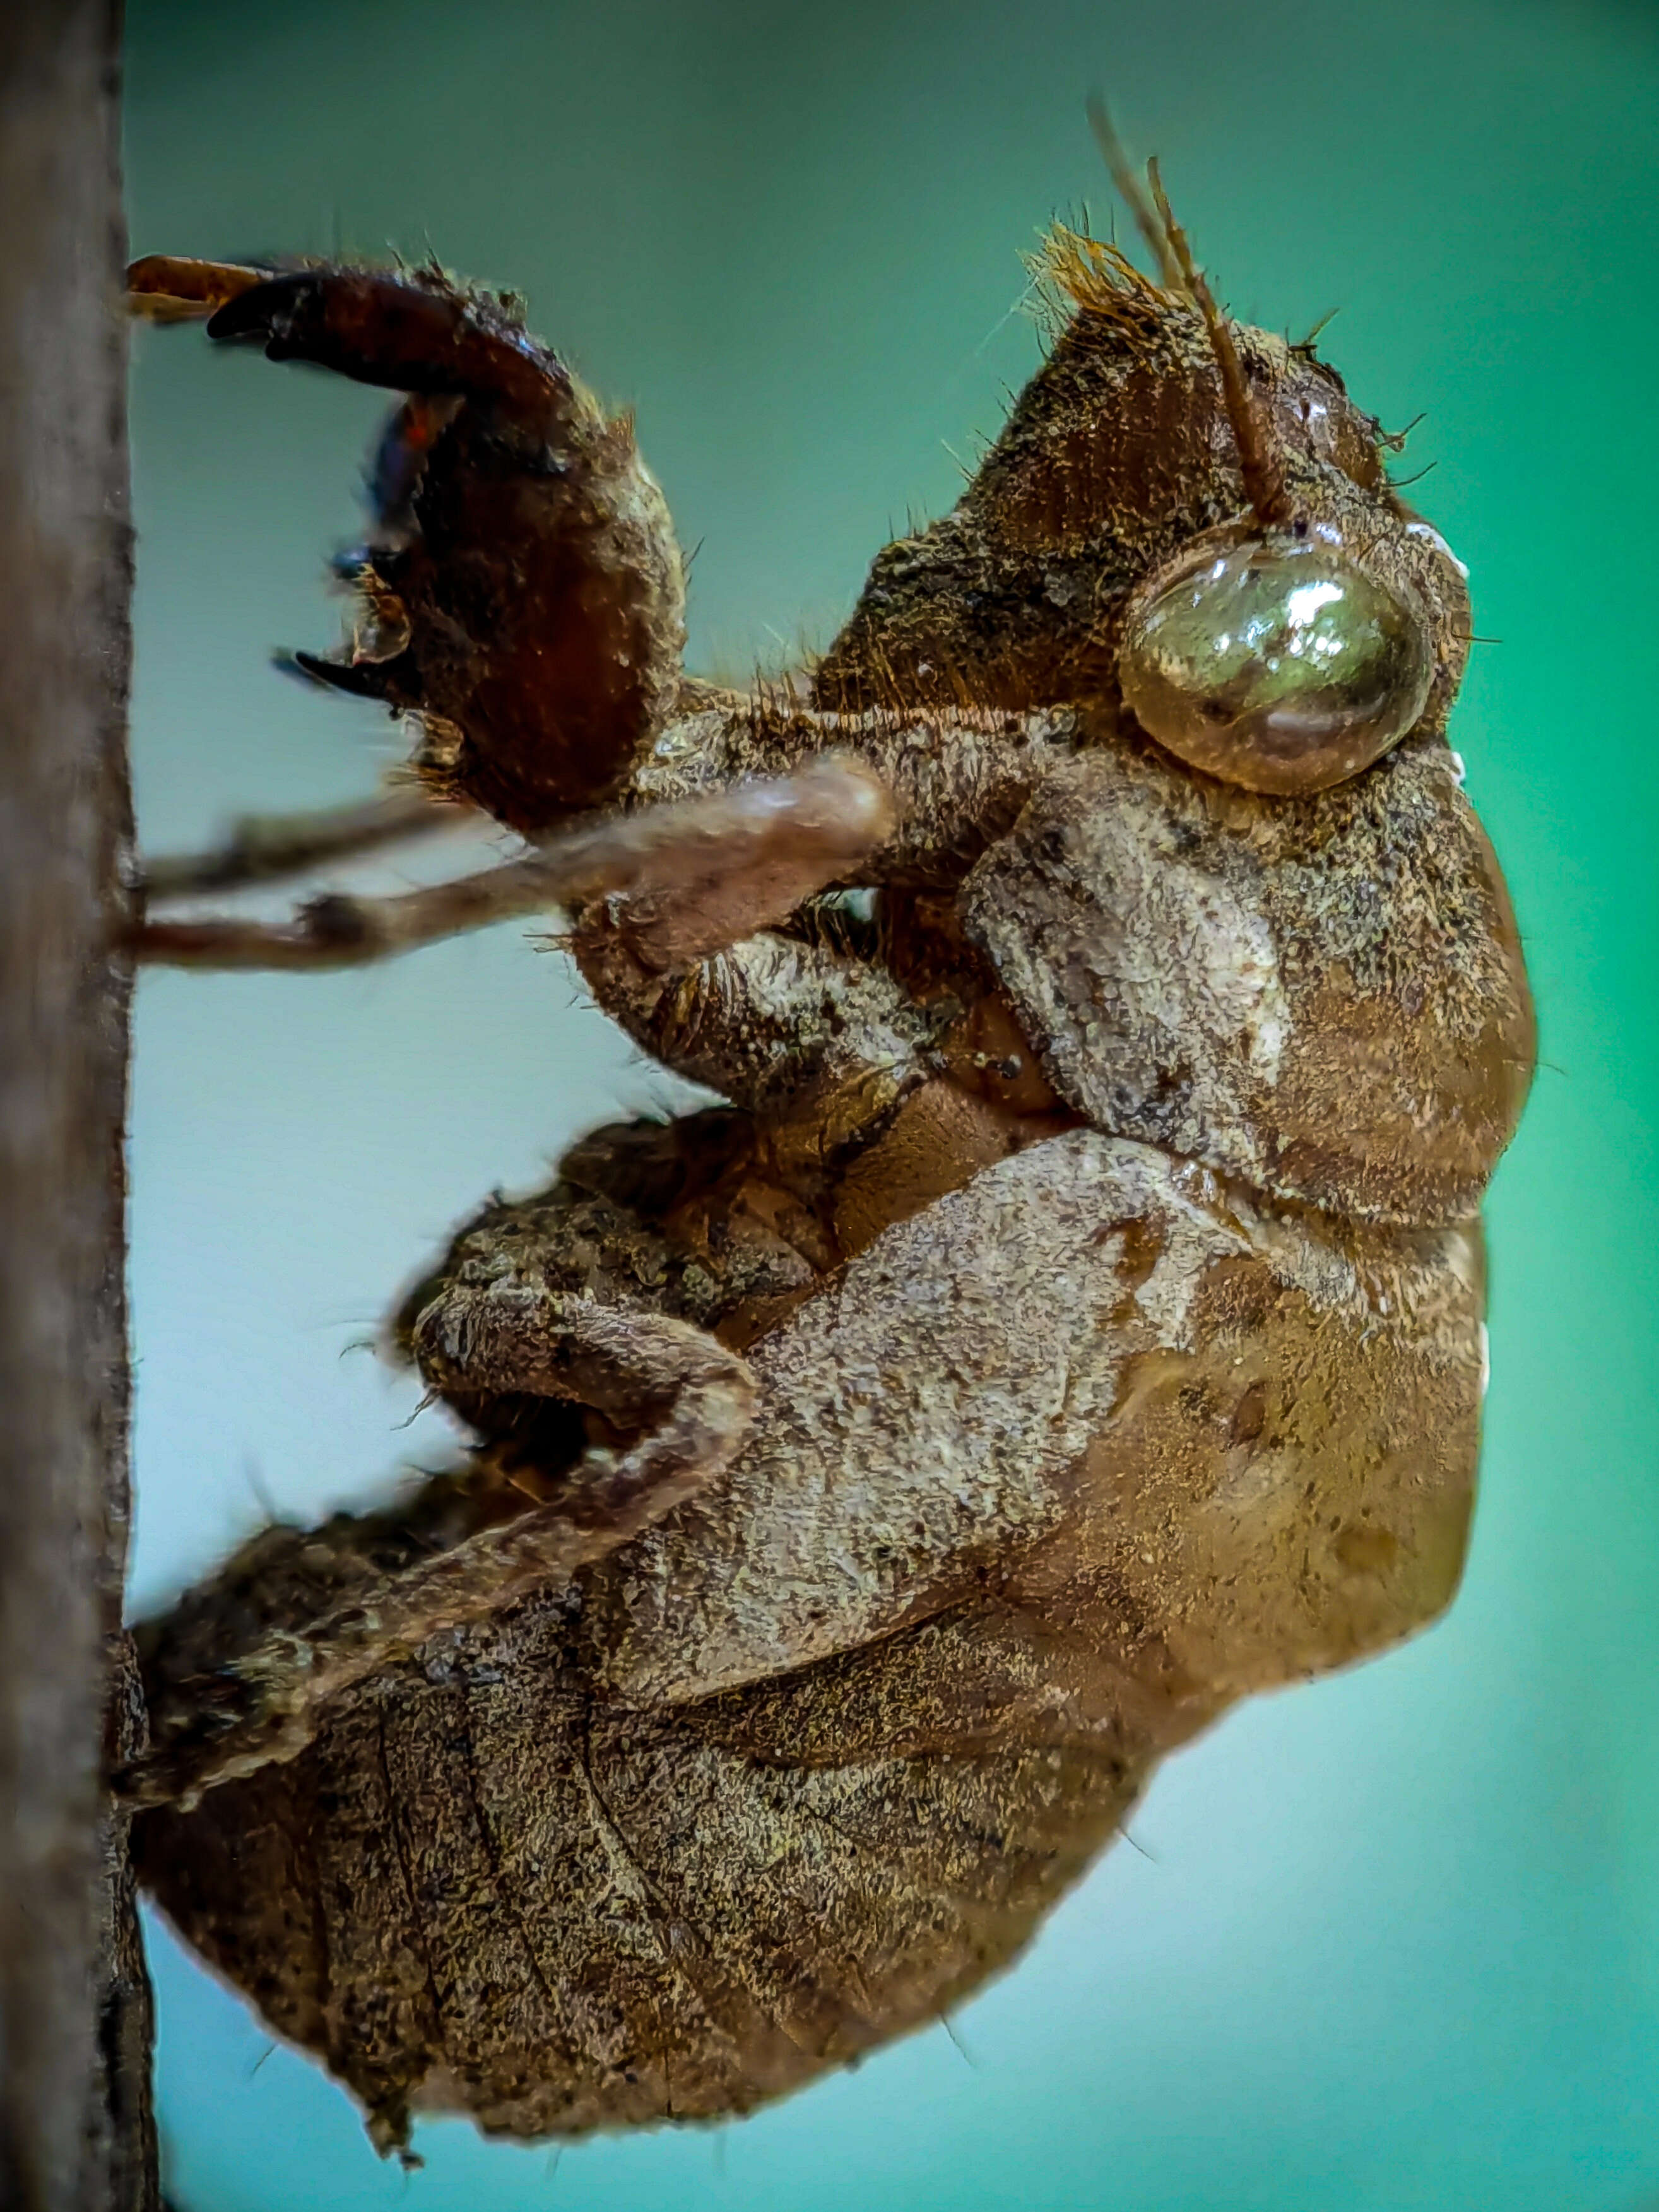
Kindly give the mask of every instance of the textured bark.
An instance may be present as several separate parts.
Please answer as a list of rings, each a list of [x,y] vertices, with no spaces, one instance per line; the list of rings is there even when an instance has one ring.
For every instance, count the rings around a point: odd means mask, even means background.
[[[125,742],[131,565],[119,274],[125,257],[118,173],[118,8],[113,0],[9,0],[0,13],[0,204],[6,211],[6,249],[0,259],[0,597],[7,629],[0,666],[0,1400],[7,1412],[0,1436],[0,2203],[7,2208],[141,2208],[156,2201],[148,2081],[149,2002],[120,1826],[107,1815],[100,1783],[106,1732],[125,1752],[142,1726],[129,1668],[112,1680],[127,1525],[128,1369],[125,1337],[123,1136],[130,975],[109,951],[131,828]]]

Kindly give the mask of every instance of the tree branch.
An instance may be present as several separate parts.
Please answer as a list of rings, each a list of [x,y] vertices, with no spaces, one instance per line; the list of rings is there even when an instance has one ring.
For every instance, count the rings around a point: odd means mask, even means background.
[[[143,1723],[129,1696],[111,1698],[127,1524],[128,1374],[125,1293],[124,1153],[129,972],[109,950],[125,914],[119,876],[131,833],[125,744],[131,562],[120,276],[125,257],[118,170],[118,7],[114,0],[7,0],[0,10],[0,204],[7,214],[0,271],[0,2203],[20,2212],[148,2208],[156,2201],[148,2081],[149,2004],[120,1833],[100,1790],[106,1724],[116,1746],[130,1745]]]

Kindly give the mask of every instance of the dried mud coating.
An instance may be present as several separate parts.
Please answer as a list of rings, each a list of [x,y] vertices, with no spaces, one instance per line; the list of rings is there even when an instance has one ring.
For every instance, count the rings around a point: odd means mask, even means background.
[[[520,2136],[743,2111],[945,2011],[1008,1960],[1114,1831],[1158,1759],[1241,1696],[1353,1661],[1431,1620],[1455,1589],[1473,1496],[1485,1349],[1478,1202],[1525,1097],[1532,1015],[1508,900],[1442,737],[1467,650],[1469,606],[1455,561],[1386,485],[1376,427],[1308,350],[1240,331],[1243,366],[1275,441],[1290,516],[1420,614],[1432,677],[1419,723],[1391,753],[1338,787],[1277,799],[1184,769],[1133,726],[1116,678],[1125,606],[1206,530],[1252,528],[1233,429],[1199,308],[1137,276],[1109,247],[1058,233],[1047,257],[1066,321],[956,513],[884,552],[805,701],[661,680],[677,615],[667,526],[597,413],[572,415],[575,479],[601,486],[600,609],[652,608],[651,691],[603,708],[574,752],[489,690],[520,610],[502,550],[571,542],[563,491],[536,491],[536,451],[558,455],[555,356],[510,335],[496,306],[433,282],[406,318],[391,279],[311,271],[294,317],[264,285],[239,289],[216,322],[417,395],[393,421],[349,685],[428,713],[417,768],[538,835],[570,805],[653,809],[838,751],[875,771],[896,818],[848,886],[872,893],[867,918],[829,896],[742,927],[613,896],[573,913],[568,943],[593,996],[658,1062],[720,1091],[729,1108],[586,1139],[548,1191],[486,1208],[404,1298],[392,1334],[472,1433],[469,1462],[393,1510],[264,1535],[142,1634],[157,1741],[187,1745],[191,1795],[137,1823],[143,1877],[190,1941],[357,2095],[383,2148],[404,2144],[413,2112],[453,2109]],[[655,1517],[532,1590],[473,1581],[469,1609],[418,1635],[404,1597],[426,1562],[569,1511],[655,1431],[675,1374],[618,1358],[595,1389],[558,1358],[574,1304],[753,1389],[750,1425]],[[337,1628],[403,1620],[368,1670],[311,1708],[302,1686]],[[264,1764],[234,1753],[266,1715],[305,1710]]]

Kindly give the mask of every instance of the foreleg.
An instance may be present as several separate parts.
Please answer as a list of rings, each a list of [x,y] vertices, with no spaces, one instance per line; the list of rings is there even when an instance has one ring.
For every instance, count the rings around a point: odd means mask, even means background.
[[[489,295],[461,290],[438,274],[325,265],[278,271],[168,256],[148,256],[131,264],[127,277],[128,306],[143,319],[161,322],[205,319],[213,340],[261,343],[272,361],[302,360],[373,386],[427,396],[469,398],[505,406],[523,416],[563,419],[574,388],[568,372],[549,349],[527,338],[514,319]]]
[[[684,568],[662,495],[639,457],[629,417],[611,417],[553,350],[526,332],[515,300],[452,281],[433,265],[407,270],[318,264],[274,273],[160,258],[135,264],[128,278],[135,306],[164,320],[205,312],[210,339],[260,346],[271,360],[300,360],[404,395],[379,444],[368,475],[375,531],[352,569],[362,605],[349,652],[339,658],[295,657],[319,681],[422,715],[426,735],[415,766],[433,787],[463,796],[523,835],[538,837],[617,795],[673,706],[684,644]]]

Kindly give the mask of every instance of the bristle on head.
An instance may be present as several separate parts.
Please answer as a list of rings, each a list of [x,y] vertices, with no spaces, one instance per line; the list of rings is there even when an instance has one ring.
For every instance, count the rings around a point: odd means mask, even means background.
[[[1024,258],[1037,295],[1060,319],[1068,319],[1074,311],[1137,329],[1148,330],[1168,313],[1168,296],[1134,265],[1115,243],[1097,240],[1060,222],[1053,225],[1036,250]]]

